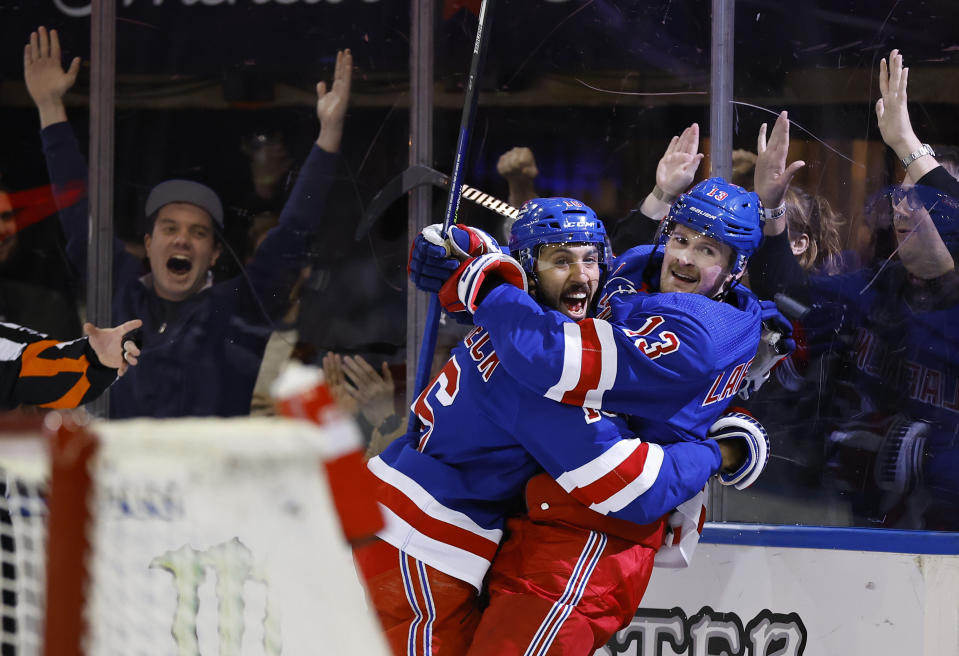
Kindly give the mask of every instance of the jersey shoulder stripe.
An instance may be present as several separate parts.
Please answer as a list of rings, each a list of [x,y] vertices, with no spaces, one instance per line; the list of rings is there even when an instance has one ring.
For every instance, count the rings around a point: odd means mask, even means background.
[[[648,460],[649,444],[644,442],[639,444],[626,459],[605,475],[592,483],[583,487],[574,494],[585,496],[589,504],[604,501],[618,493],[631,482],[645,474],[647,479],[652,472],[644,472]]]
[[[616,441],[611,447],[595,458],[572,470],[563,473],[554,479],[567,493],[576,488],[585,488],[601,478],[624,462],[643,443],[640,439]]]
[[[612,327],[607,321],[589,319],[576,323],[564,323],[564,344],[563,367],[560,380],[545,393],[546,397],[566,404],[597,408],[601,407],[603,395],[614,385],[617,371],[617,356],[615,340]]]
[[[589,508],[603,515],[621,510],[634,501],[650,489],[657,480],[664,460],[664,453],[662,448],[659,444],[648,443],[649,447],[645,462],[641,473],[627,482],[620,491],[601,502],[592,504]]]
[[[636,439],[625,439],[619,441],[598,457],[574,470],[566,472],[556,478],[556,482],[569,494],[595,511],[604,514],[621,509],[650,489],[657,481],[665,457],[661,446]]]

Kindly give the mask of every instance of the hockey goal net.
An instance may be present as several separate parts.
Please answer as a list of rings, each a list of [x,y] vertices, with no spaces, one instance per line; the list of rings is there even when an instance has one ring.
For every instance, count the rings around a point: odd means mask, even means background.
[[[312,654],[323,653],[388,654],[375,619],[370,612],[337,516],[322,465],[328,456],[322,428],[302,421],[278,418],[104,421],[87,422],[82,415],[52,413],[43,418],[7,418],[0,426],[0,469],[4,490],[0,511],[2,570],[2,655],[143,655]]]

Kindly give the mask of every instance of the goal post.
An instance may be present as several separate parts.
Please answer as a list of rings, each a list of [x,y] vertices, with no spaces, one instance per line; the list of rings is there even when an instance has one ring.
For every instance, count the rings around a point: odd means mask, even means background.
[[[212,655],[348,653],[379,655],[388,653],[377,620],[367,604],[323,468],[331,456],[323,427],[299,419],[269,418],[86,421],[81,414],[50,413],[42,429],[37,420],[17,433],[0,424],[0,464],[7,487],[3,505],[9,519],[13,560],[8,568],[4,549],[4,572],[12,571],[15,595],[4,594],[4,641],[13,640],[15,654],[97,655],[128,654]],[[38,602],[30,620],[31,599]]]
[[[45,416],[44,439],[48,450],[49,476],[45,580],[43,653],[48,655],[79,656],[83,654],[80,638],[85,635],[84,614],[86,594],[89,582],[88,560],[90,553],[89,527],[94,524],[90,506],[92,487],[91,475],[99,444],[94,434],[87,430],[84,415],[52,413]],[[42,530],[42,524],[35,529]]]

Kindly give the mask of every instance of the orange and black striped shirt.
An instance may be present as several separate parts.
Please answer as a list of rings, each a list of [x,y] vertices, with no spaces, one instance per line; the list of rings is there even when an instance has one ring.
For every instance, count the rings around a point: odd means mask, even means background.
[[[35,405],[48,408],[72,408],[90,402],[101,394],[116,380],[118,370],[102,365],[86,337],[68,342],[60,342],[30,329],[14,324],[0,322],[0,408],[12,408],[22,404]]]

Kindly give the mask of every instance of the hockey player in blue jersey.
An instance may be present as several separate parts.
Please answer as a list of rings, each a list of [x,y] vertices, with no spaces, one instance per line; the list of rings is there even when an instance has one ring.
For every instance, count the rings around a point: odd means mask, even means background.
[[[610,410],[631,415],[630,425],[642,440],[665,445],[703,437],[744,381],[757,350],[761,318],[779,314],[763,308],[749,291],[735,286],[745,263],[760,242],[760,207],[756,196],[716,178],[695,186],[675,203],[658,245],[638,247],[611,261],[595,318],[572,323],[556,313],[546,311],[515,287],[478,282],[465,267],[455,284],[460,301],[473,300],[474,323],[488,330],[502,366],[522,385],[543,396],[598,414]],[[577,475],[552,480],[545,476],[534,477],[525,491],[529,515],[509,520],[510,535],[494,561],[488,580],[490,603],[476,632],[470,654],[523,653],[528,647],[535,653],[591,653],[630,619],[642,596],[650,570],[641,578],[634,574],[653,563],[623,560],[624,553],[639,558],[640,550],[619,549],[614,557],[599,554],[595,542],[601,534],[607,540],[629,539],[629,527],[582,506],[576,492],[596,486],[629,488],[612,476],[583,469]],[[643,589],[631,591],[629,615],[614,615],[604,597],[632,584],[642,579]],[[586,588],[582,568],[594,568]],[[761,379],[761,372],[752,371],[750,379]],[[723,475],[726,483],[738,477]],[[453,282],[447,283],[447,299]]]
[[[404,436],[369,465],[383,483],[380,498],[388,518],[381,542],[357,556],[397,653],[461,653],[479,616],[475,597],[502,535],[506,514],[521,497],[526,481],[542,468],[560,483],[559,496],[576,500],[577,512],[588,512],[599,523],[620,524],[607,533],[593,532],[594,555],[604,554],[603,560],[629,574],[620,595],[607,595],[602,605],[565,622],[555,645],[594,645],[594,631],[611,634],[626,619],[632,617],[649,575],[653,555],[662,542],[666,512],[693,496],[721,465],[717,443],[694,440],[684,429],[659,431],[670,438],[662,445],[634,438],[620,418],[589,409],[556,404],[505,375],[485,330],[478,328],[455,350],[449,363],[413,405],[425,425],[422,433]],[[598,285],[600,268],[606,266],[605,236],[591,211],[569,199],[556,219],[557,233],[547,246],[537,243],[532,257],[524,257],[540,297],[558,305],[564,314],[552,313],[566,321],[583,318]],[[491,247],[480,260],[497,261],[506,275],[523,287],[526,271]],[[740,475],[754,478],[763,465],[754,458]],[[755,313],[752,353],[758,337],[758,308]],[[537,628],[527,622],[511,621],[513,627]],[[714,403],[716,416],[726,403]],[[687,279],[700,275],[689,268]],[[551,240],[541,234],[532,242]],[[390,594],[400,603],[389,605]],[[524,209],[535,214],[536,204]]]

